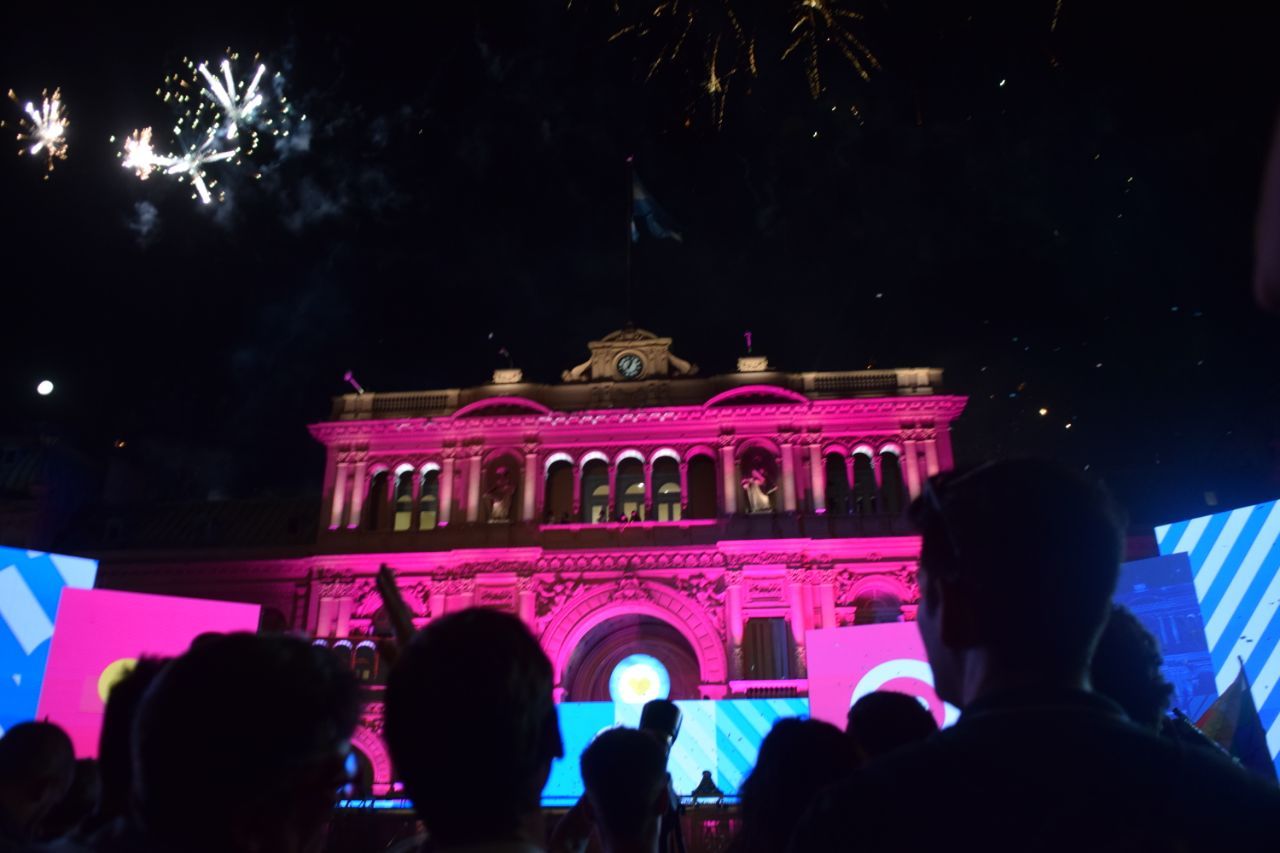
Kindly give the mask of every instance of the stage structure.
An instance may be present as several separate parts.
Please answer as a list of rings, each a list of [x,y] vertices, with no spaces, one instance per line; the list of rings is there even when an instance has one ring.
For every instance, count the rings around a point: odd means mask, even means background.
[[[644,700],[665,694],[674,700],[806,697],[806,630],[914,619],[918,538],[910,533],[902,511],[928,475],[953,467],[950,426],[967,401],[941,393],[941,370],[930,368],[794,373],[773,370],[762,355],[739,359],[737,372],[706,377],[672,352],[670,339],[628,327],[589,344],[589,357],[552,384],[527,383],[518,369],[495,370],[492,383],[472,388],[400,393],[350,393],[335,399],[331,418],[309,429],[327,449],[320,534],[306,553],[116,555],[103,560],[103,587],[260,604],[267,624],[308,632],[368,684],[371,701],[356,743],[372,793],[387,792],[392,772],[381,738],[380,686],[384,677],[375,641],[389,630],[373,581],[380,564],[392,565],[419,624],[469,606],[487,606],[518,614],[538,636],[554,664],[557,698],[562,701]]]

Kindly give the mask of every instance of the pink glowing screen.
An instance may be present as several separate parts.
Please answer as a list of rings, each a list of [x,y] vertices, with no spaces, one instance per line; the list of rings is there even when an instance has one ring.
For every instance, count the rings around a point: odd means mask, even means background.
[[[806,636],[810,713],[812,718],[824,720],[844,729],[849,706],[861,696],[876,690],[896,691],[917,697],[926,705],[940,725],[950,725],[958,715],[957,709],[941,701],[934,692],[932,673],[915,623],[888,623],[809,631]]]
[[[210,632],[257,631],[260,607],[256,605],[111,591],[68,588],[63,592],[56,617],[47,668],[36,716],[60,724],[71,736],[78,757],[96,757],[106,693],[140,656],[175,656],[185,651],[196,636]]]

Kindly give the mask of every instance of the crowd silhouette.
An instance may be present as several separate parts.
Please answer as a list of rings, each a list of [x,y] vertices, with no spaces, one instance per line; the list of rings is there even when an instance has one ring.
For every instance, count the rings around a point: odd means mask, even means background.
[[[846,732],[818,720],[782,719],[763,740],[755,768],[742,786],[736,853],[905,850],[1270,850],[1280,842],[1280,787],[1247,774],[1219,749],[1169,723],[1170,685],[1161,677],[1159,646],[1128,611],[1111,605],[1123,542],[1121,517],[1102,488],[1057,464],[1019,459],[933,477],[910,511],[922,538],[918,623],[939,696],[962,710],[957,724],[939,731],[932,715],[910,696],[885,692],[863,696],[849,711]],[[76,761],[69,737],[50,722],[20,723],[0,737],[0,850],[114,853],[317,853],[323,849],[337,791],[347,782],[346,756],[361,711],[357,683],[323,650],[293,635],[204,635],[175,660],[143,660],[109,695],[97,761]],[[672,795],[667,767],[670,733],[620,728],[600,733],[580,757],[585,797],[548,832],[539,803],[554,761],[564,756],[549,660],[526,625],[514,615],[471,608],[435,619],[416,634],[398,612],[390,614],[401,640],[385,693],[385,736],[392,761],[425,831],[396,850],[485,853],[652,853],[680,849],[679,834],[667,832]]]

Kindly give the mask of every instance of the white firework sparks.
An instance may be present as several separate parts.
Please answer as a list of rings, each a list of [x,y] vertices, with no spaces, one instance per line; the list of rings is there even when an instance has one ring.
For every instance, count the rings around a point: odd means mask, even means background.
[[[22,132],[17,135],[18,141],[31,144],[19,150],[20,154],[37,155],[44,151],[48,171],[53,171],[55,159],[66,159],[68,151],[66,132],[69,123],[63,109],[59,87],[50,96],[46,89],[42,94],[42,101],[39,110],[32,101],[25,104],[24,111],[27,117],[21,121]],[[8,93],[11,100],[18,104],[17,95],[10,89]]]
[[[239,149],[220,151],[213,149],[213,136],[208,137],[204,145],[191,147],[186,153],[178,155],[156,154],[151,140],[152,134],[151,128],[137,130],[125,139],[122,155],[122,166],[133,170],[140,180],[147,180],[153,172],[159,171],[166,175],[188,180],[202,203],[209,204],[212,200],[209,184],[206,180],[205,167],[211,164],[226,161],[238,155]]]
[[[207,63],[201,63],[197,69],[208,85],[201,92],[221,107],[223,120],[225,124],[227,140],[235,139],[240,125],[252,125],[254,118],[254,114],[264,103],[264,97],[257,89],[266,69],[265,64],[259,64],[252,81],[241,95],[237,86],[233,76],[229,59],[224,59],[221,64],[222,82],[209,70]]]

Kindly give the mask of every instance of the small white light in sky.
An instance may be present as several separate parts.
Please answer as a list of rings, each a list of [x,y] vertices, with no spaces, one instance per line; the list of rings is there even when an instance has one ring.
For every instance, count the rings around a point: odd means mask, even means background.
[[[1001,79],[999,83],[999,87],[1004,87],[1006,84],[1007,80],[1005,79]]]
[[[1040,415],[1045,417],[1048,413],[1048,409],[1043,407],[1038,410]]]
[[[54,391],[54,384],[50,381],[46,379],[39,382],[36,388],[38,394],[42,396],[48,396]]]

